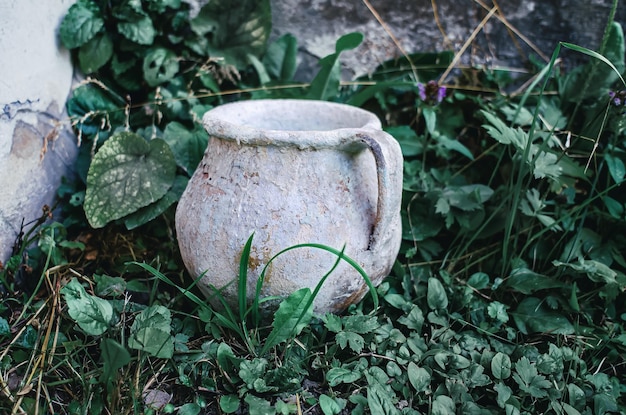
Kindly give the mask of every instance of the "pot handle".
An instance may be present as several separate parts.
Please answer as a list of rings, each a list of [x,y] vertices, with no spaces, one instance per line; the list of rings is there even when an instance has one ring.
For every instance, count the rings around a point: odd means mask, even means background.
[[[390,226],[400,226],[398,219],[401,205],[403,172],[403,158],[399,143],[389,134],[380,130],[367,129],[359,131],[356,135],[356,139],[366,145],[373,153],[377,169],[378,187],[377,211],[371,236],[368,250],[377,251],[388,244],[394,232],[390,232]]]

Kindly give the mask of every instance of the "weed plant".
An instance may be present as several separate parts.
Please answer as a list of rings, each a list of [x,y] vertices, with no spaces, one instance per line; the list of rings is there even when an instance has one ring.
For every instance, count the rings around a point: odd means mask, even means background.
[[[64,211],[64,222],[55,222],[48,210],[25,230],[0,273],[3,293],[0,309],[0,413],[57,414],[439,414],[626,414],[626,198],[621,187],[626,177],[624,38],[621,26],[610,17],[598,52],[567,43],[557,45],[551,59],[514,78],[506,71],[460,68],[454,52],[416,53],[383,64],[370,76],[343,84],[340,77],[340,54],[359,45],[363,35],[354,32],[338,39],[335,52],[320,61],[320,71],[310,84],[294,84],[297,40],[289,35],[267,44],[270,19],[268,1],[242,1],[239,8],[226,8],[229,2],[213,1],[190,20],[188,4],[177,0],[115,2],[77,0],[62,23],[60,36],[87,77],[74,91],[66,106],[81,144],[76,177],[58,189]],[[227,100],[294,97],[346,102],[376,112],[400,143],[404,154],[403,244],[392,274],[363,301],[341,314],[314,315],[310,309],[316,291],[300,290],[282,300],[273,317],[259,315],[259,300],[246,304],[246,284],[239,284],[240,309],[210,307],[180,263],[173,227],[173,210],[208,141],[198,119],[206,110]],[[589,62],[564,74],[558,63],[562,47],[589,55]],[[239,260],[240,272],[233,280],[245,281],[252,235]],[[314,245],[306,246],[327,251],[359,268],[340,248]],[[124,178],[108,186],[111,175]]]

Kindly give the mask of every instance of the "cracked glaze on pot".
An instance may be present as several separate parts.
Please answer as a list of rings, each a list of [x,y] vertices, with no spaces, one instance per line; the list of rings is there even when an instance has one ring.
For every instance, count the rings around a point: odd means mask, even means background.
[[[402,184],[402,158],[399,146],[393,137],[381,131],[380,121],[371,113],[348,105],[308,100],[255,100],[223,105],[207,112],[203,120],[210,137],[206,152],[179,202],[176,214],[176,225],[181,254],[187,268],[193,277],[203,275],[198,285],[209,296],[214,293],[211,287],[222,288],[225,298],[236,308],[237,300],[237,278],[241,253],[248,238],[254,233],[250,257],[247,290],[250,301],[253,297],[258,276],[273,255],[295,244],[310,243],[325,244],[340,251],[345,244],[345,253],[360,264],[376,285],[388,274],[398,253],[401,236],[400,208]],[[286,252],[273,261],[266,272],[261,296],[285,296],[302,287],[314,289],[318,282],[333,266],[338,257],[320,249],[300,248]],[[368,290],[362,277],[343,260],[325,282],[315,301],[316,312],[338,312],[362,298]]]

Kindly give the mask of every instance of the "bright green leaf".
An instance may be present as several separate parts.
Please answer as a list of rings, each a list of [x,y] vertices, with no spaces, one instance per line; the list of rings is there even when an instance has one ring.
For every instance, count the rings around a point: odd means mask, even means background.
[[[322,318],[325,323],[326,328],[332,332],[337,333],[341,331],[342,329],[342,322],[340,317],[336,315],[331,313],[326,313]]]
[[[493,375],[496,379],[503,380],[508,378],[511,374],[511,370],[512,364],[509,356],[503,353],[499,352],[491,359],[491,370]]]
[[[517,361],[515,365],[515,372],[512,377],[519,386],[521,390],[527,393],[534,398],[542,398],[547,396],[547,390],[553,387],[552,383],[545,378],[544,376],[539,374],[535,365],[531,364],[527,357],[524,356]]]
[[[367,388],[367,400],[370,411],[372,414],[389,415],[399,415],[400,411],[396,408],[388,391],[378,382],[370,382]]]
[[[319,396],[319,404],[322,411],[325,415],[336,415],[340,414],[346,405],[346,401],[343,399],[336,399],[324,394]]]
[[[95,37],[95,35],[101,31],[104,26],[104,21],[101,17],[99,8],[95,2],[89,1],[79,1],[75,3],[70,7],[59,28],[59,34],[64,46],[69,49],[73,49],[83,45]]]
[[[175,156],[176,163],[190,176],[193,174],[202,158],[208,143],[208,134],[201,126],[197,126],[191,131],[179,122],[174,121],[168,123],[163,133],[163,139],[167,142]]]
[[[80,47],[78,55],[79,64],[82,72],[86,74],[93,73],[99,69],[109,61],[113,54],[113,43],[108,34],[103,34],[94,37],[85,44]]]
[[[174,350],[174,339],[171,334],[171,315],[170,310],[163,306],[159,305],[154,305],[145,309],[137,315],[131,327],[130,334],[128,341],[128,346],[135,349],[144,351],[153,356],[161,358],[171,358]]]
[[[341,36],[336,42],[336,53],[341,53],[341,52],[357,48],[362,42],[364,38],[363,34],[359,32],[354,32]]]
[[[164,48],[156,48],[147,53],[143,61],[143,71],[146,82],[152,87],[159,85],[172,79],[179,72],[179,61],[174,52]]]
[[[379,325],[377,318],[373,316],[363,315],[352,315],[346,316],[343,320],[343,326],[346,331],[350,331],[361,334],[365,334],[373,332]]]
[[[418,367],[413,361],[408,364],[407,370],[409,381],[413,387],[417,392],[424,392],[429,388],[431,380],[431,376],[429,372],[424,368]]]
[[[402,316],[398,319],[398,323],[405,325],[408,328],[420,334],[424,323],[424,316],[422,311],[417,305],[413,305],[410,312],[406,316]]]
[[[431,415],[456,415],[456,410],[454,401],[448,396],[444,395],[439,395],[433,400]]]
[[[224,395],[220,397],[219,402],[220,408],[223,412],[228,414],[236,412],[239,408],[240,404],[240,401],[237,395]]]
[[[92,227],[99,228],[111,221],[128,215],[164,196],[171,187],[175,177],[175,163],[173,154],[165,142],[160,139],[154,139],[148,142],[138,135],[130,132],[123,132],[115,135],[105,142],[93,158],[87,177],[87,188],[84,204],[85,213]]]
[[[247,394],[243,400],[248,404],[248,415],[275,415],[275,410],[268,401],[262,398],[257,397],[251,394]]]
[[[132,21],[123,21],[118,24],[118,30],[123,36],[132,41],[141,45],[150,45],[152,44],[157,33],[154,27],[151,19],[147,16],[142,16]]]
[[[104,338],[101,343],[100,347],[101,351],[101,358],[103,362],[103,370],[101,376],[101,381],[106,383],[115,379],[118,369],[119,369],[125,366],[130,362],[131,358],[130,354],[126,348],[113,339],[108,338]]]
[[[328,100],[338,95],[341,75],[340,71],[339,60],[341,52],[358,46],[358,42],[362,41],[363,35],[355,32],[344,35],[336,41],[336,52],[323,58],[319,62],[321,69],[311,83],[307,97],[308,99]]]
[[[624,179],[626,175],[626,167],[623,162],[621,158],[612,155],[607,152],[604,157],[608,167],[610,175],[617,184],[621,183]]]
[[[0,317],[0,336],[2,336],[6,335],[10,333],[10,327],[7,320],[5,319],[6,318]]]
[[[505,408],[506,404],[509,400],[513,394],[512,389],[501,382],[498,382],[494,387],[494,389],[497,393],[496,402],[501,408]]]
[[[487,309],[489,316],[502,323],[508,323],[509,317],[506,311],[508,307],[501,303],[497,301],[493,301],[488,305]]]
[[[326,374],[326,380],[331,387],[337,386],[342,383],[351,383],[355,382],[360,379],[362,375],[361,371],[357,370],[353,370],[342,367],[337,367],[335,368],[331,368]]]
[[[311,291],[307,288],[303,288],[296,291],[280,303],[278,310],[274,314],[273,328],[268,337],[264,346],[264,350],[267,350],[298,335],[303,328],[307,326],[312,316],[313,307],[309,302],[311,295]]]
[[[428,279],[427,298],[427,302],[430,309],[435,310],[439,310],[446,309],[448,305],[448,298],[444,287],[440,281],[437,278],[431,277]]]
[[[63,294],[68,307],[68,312],[70,316],[79,326],[83,330],[88,334],[96,336],[103,334],[109,328],[111,320],[113,317],[113,309],[110,303],[104,299],[88,294],[80,283],[76,278],[72,278],[61,290],[61,294]]]
[[[526,297],[517,307],[515,313],[511,313],[520,331],[525,334],[535,333],[570,334],[574,333],[574,328],[570,322],[565,317],[558,313],[547,309],[542,300],[535,297]]]
[[[288,81],[292,79],[296,71],[297,41],[295,37],[289,33],[279,38],[269,45],[262,61],[268,73],[275,79],[283,81]]]
[[[185,403],[187,404],[183,404],[179,409],[178,407],[177,415],[199,415],[202,409],[197,403]]]
[[[364,340],[362,336],[356,333],[347,331],[340,331],[336,336],[336,340],[338,345],[343,349],[345,349],[347,345],[357,354],[361,352],[364,346]]]

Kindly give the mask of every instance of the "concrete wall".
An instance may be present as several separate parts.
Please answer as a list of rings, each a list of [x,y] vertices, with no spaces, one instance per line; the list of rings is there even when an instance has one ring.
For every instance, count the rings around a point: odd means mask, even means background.
[[[41,216],[43,204],[51,204],[61,177],[72,164],[76,153],[76,142],[64,113],[64,105],[71,88],[73,70],[68,52],[60,47],[56,33],[61,19],[73,1],[69,0],[1,0],[0,6],[0,261],[6,261],[19,231],[22,220],[26,223]]]
[[[343,34],[353,31],[360,31],[366,35],[361,47],[345,55],[345,67],[354,71],[354,76],[370,72],[378,63],[400,55],[400,51],[362,0],[272,0],[274,38],[286,33],[292,33],[298,40],[301,53],[300,80],[307,82],[315,71],[315,65],[319,57],[333,52],[335,40]],[[407,52],[424,52],[448,49],[458,51],[465,41],[488,13],[493,4],[490,0],[368,0]],[[498,0],[499,15],[516,28],[549,57],[560,40],[595,49],[599,46],[612,4],[612,0]],[[511,67],[523,67],[532,48],[513,33],[494,15],[490,18],[463,57],[463,63],[495,65]],[[622,22],[626,21],[626,9],[620,6],[616,20]],[[563,55],[579,62],[587,58],[567,51]],[[433,10],[433,4],[437,7],[438,25]],[[478,3],[487,4],[486,9]]]

